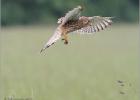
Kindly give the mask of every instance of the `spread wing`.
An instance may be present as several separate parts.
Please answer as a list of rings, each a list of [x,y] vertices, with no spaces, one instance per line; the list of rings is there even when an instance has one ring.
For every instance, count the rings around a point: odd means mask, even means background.
[[[112,17],[105,17],[95,16],[93,17],[89,17],[89,20],[90,22],[88,26],[80,29],[81,30],[77,30],[77,32],[84,33],[89,33],[89,34],[97,32],[101,30],[103,30],[108,27],[108,26],[112,24],[112,19],[111,21]]]
[[[49,40],[44,46],[41,50],[40,52],[44,51],[44,50],[54,44],[57,40],[61,38],[61,32],[62,32],[60,27],[58,27],[51,38]]]
[[[80,6],[77,7],[67,13],[66,14],[64,17],[59,18],[57,23],[61,24],[62,22],[62,26],[63,25],[70,20],[78,20],[80,16],[81,10],[82,12],[82,7]]]

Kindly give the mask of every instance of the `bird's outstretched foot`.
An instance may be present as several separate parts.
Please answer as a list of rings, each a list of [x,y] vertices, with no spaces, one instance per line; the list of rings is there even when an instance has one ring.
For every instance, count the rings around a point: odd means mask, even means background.
[[[68,42],[66,39],[64,43],[65,44],[66,44],[67,46]]]
[[[64,38],[60,39],[65,42],[63,43],[67,45],[68,44],[68,40],[65,40]]]

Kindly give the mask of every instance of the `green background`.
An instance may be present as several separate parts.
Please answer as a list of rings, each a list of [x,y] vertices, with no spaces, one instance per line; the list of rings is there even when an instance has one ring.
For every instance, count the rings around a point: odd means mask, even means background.
[[[1,6],[2,11],[1,14],[2,16],[1,21],[2,25],[17,25],[22,24],[26,25],[31,24],[49,24],[56,22],[57,18],[58,18],[65,15],[64,14],[78,5],[82,5],[84,8],[84,10],[83,15],[88,16],[100,15],[101,16],[112,16],[116,17],[118,22],[122,21],[123,22],[134,22],[138,21],[138,14],[139,4],[139,0],[1,0],[2,8]]]
[[[138,14],[138,0],[68,0],[1,0],[1,21],[2,25],[0,35],[0,100],[15,100],[27,100],[25,99],[32,100],[140,100],[140,85],[139,62],[139,37]],[[94,35],[89,35],[69,34],[69,45],[64,45],[62,41],[60,40],[54,45],[49,48],[44,52],[40,55],[40,51],[43,46],[48,40],[50,38],[57,26],[56,22],[59,17],[64,16],[66,12],[78,5],[84,5],[84,9],[82,15],[89,16],[115,16],[115,19],[113,21],[113,25],[103,31],[99,32]],[[118,81],[122,81],[124,83],[119,83]]]

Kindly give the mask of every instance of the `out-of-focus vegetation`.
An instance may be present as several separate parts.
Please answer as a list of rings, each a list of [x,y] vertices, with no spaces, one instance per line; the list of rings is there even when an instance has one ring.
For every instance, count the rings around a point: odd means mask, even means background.
[[[24,24],[45,23],[49,23],[49,24],[55,21],[56,21],[57,18],[64,15],[67,11],[77,6],[78,5],[83,5],[84,3],[85,9],[83,13],[87,16],[99,15],[104,16],[114,16],[118,18],[122,21],[127,22],[134,22],[138,21],[138,12],[139,0],[1,0],[2,5],[1,8],[2,12],[1,13],[1,21],[2,25],[7,25]]]
[[[140,100],[139,83],[140,83],[139,76],[139,56],[138,44],[139,38],[138,29],[138,25],[128,24],[114,25],[106,30],[96,34],[95,36],[91,35],[79,35],[73,34],[69,35],[69,44],[65,46],[61,40],[41,54],[39,52],[42,47],[44,42],[48,39],[53,31],[53,27],[46,30],[46,26],[27,26],[7,27],[3,27],[1,37],[2,44],[1,49],[2,53],[0,78],[1,79],[0,100],[25,100],[27,98],[32,98],[30,100]],[[117,82],[119,80],[124,82],[121,84]],[[12,99],[9,97],[13,97]]]

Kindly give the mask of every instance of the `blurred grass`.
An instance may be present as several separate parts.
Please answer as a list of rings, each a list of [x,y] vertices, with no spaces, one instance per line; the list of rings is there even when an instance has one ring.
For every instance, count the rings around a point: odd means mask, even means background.
[[[39,54],[40,50],[44,44],[52,34],[54,29],[53,27],[41,26],[36,26],[20,27],[22,26],[2,28],[1,35],[1,40],[2,44],[1,49],[1,83],[0,96],[1,100],[7,97],[12,96],[15,98],[28,98],[30,97],[34,100],[140,100],[139,82],[138,53],[139,50],[138,45],[138,24],[120,24],[118,25],[114,25],[110,28],[105,31],[101,31],[94,36],[92,35],[85,35],[71,34],[69,37],[69,45],[64,45],[60,40],[54,45],[43,53]],[[121,86],[116,80],[122,80],[124,85],[125,86]],[[120,94],[120,92],[124,92],[126,94]]]

